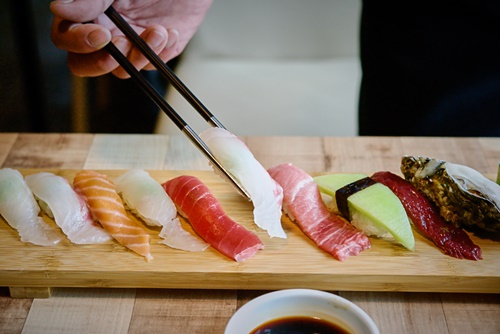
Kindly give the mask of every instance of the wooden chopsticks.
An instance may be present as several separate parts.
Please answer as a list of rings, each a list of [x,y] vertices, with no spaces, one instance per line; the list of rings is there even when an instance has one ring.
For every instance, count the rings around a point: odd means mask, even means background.
[[[217,160],[208,147],[196,133],[166,101],[163,97],[154,87],[130,62],[116,47],[111,41],[105,46],[105,50],[120,64],[144,93],[155,102],[155,103],[175,124],[191,141],[229,181],[245,199],[251,200],[249,194],[232,174],[226,170],[222,164]],[[193,107],[211,126],[216,127],[225,128],[216,118],[196,97],[182,82],[151,48],[147,44],[130,26],[114,8],[111,6],[104,12],[111,20],[129,39],[133,44],[153,65],[169,82]]]

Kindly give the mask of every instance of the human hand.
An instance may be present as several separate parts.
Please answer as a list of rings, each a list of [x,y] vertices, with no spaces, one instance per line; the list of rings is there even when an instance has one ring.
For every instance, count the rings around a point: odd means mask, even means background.
[[[123,34],[106,16],[104,12],[111,4],[161,58],[165,62],[180,54],[199,27],[212,3],[212,0],[64,0],[55,0],[49,5],[54,17],[51,30],[51,38],[55,46],[68,52],[67,61],[68,67],[74,75],[83,77],[87,76],[92,77],[110,73],[120,78],[130,77],[120,65],[102,48],[111,40],[116,46],[131,62],[139,70],[143,69],[147,70],[155,69],[149,62],[130,42]],[[90,21],[94,23],[80,23]]]

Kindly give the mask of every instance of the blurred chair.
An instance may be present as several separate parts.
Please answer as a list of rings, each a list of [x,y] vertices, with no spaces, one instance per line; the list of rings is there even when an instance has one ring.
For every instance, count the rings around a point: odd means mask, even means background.
[[[238,135],[314,135],[357,136],[357,99],[361,72],[358,57],[358,41],[360,1],[330,0],[303,1],[299,0],[216,0],[199,30],[186,49],[176,69],[176,73],[193,92],[230,131]],[[198,132],[208,126],[174,89],[170,89],[167,94],[167,100],[182,117]],[[155,133],[179,133],[179,129],[162,113],[157,121]]]

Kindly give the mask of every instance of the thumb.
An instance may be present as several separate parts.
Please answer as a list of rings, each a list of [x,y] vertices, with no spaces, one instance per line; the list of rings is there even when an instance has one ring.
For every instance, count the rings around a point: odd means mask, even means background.
[[[55,0],[50,3],[50,8],[53,14],[67,20],[74,22],[83,22],[92,21],[104,12],[113,2],[113,0]]]

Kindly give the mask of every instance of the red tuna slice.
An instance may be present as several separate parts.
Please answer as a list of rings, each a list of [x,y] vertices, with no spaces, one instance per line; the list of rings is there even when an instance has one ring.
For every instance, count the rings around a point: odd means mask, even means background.
[[[482,252],[479,246],[475,245],[464,230],[446,222],[439,214],[437,210],[428,199],[415,188],[412,184],[401,177],[390,172],[382,171],[374,174],[371,178],[377,182],[381,183],[388,187],[401,201],[409,217],[417,229],[423,234],[432,240],[436,246],[443,250],[445,254],[461,259],[477,260],[482,259]]]
[[[224,211],[221,204],[213,195],[207,187],[197,177],[184,175],[177,177],[162,184],[163,187],[172,200],[190,222],[195,232],[209,244],[223,254],[234,260],[241,262],[246,260],[251,257],[259,250],[265,247],[257,235],[241,226],[229,217]]]
[[[321,249],[332,255],[336,259],[343,261],[348,257],[352,255],[356,255],[360,252],[371,247],[371,243],[369,239],[363,232],[358,230],[345,219],[329,211],[322,199],[319,189],[311,176],[299,168],[288,163],[276,166],[268,170],[272,178],[283,188],[284,194],[284,200],[283,207],[285,211],[291,219],[296,221],[301,230]]]

